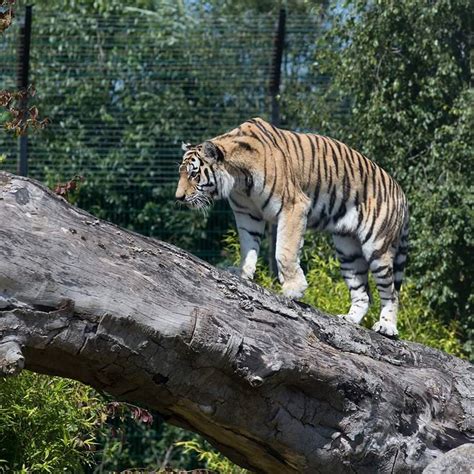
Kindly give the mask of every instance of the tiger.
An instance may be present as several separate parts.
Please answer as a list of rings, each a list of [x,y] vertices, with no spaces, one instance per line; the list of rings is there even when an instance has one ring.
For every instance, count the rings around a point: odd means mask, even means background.
[[[261,243],[267,223],[276,225],[275,257],[282,293],[289,298],[300,299],[308,285],[299,261],[307,228],[331,233],[343,278],[350,292],[351,304],[348,313],[339,315],[353,323],[360,325],[372,302],[368,282],[368,271],[372,273],[381,301],[380,317],[371,329],[389,337],[398,337],[397,318],[400,290],[408,252],[408,202],[400,186],[386,171],[363,155],[338,140],[312,133],[302,133],[281,129],[260,118],[252,118],[230,131],[197,145],[183,144],[184,154],[179,169],[179,179],[175,195],[177,201],[195,209],[206,209],[214,200],[227,199],[234,214],[241,248],[240,277],[253,280]]]

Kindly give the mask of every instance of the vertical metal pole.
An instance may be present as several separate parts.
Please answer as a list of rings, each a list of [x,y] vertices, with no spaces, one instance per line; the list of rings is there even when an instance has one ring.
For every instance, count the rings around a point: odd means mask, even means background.
[[[271,71],[270,86],[271,108],[271,118],[273,125],[278,126],[280,125],[280,113],[278,95],[280,90],[281,74],[281,69],[285,39],[286,9],[280,9],[277,28],[274,38],[273,45],[272,66]]]
[[[273,42],[273,50],[271,74],[269,87],[271,103],[271,121],[277,128],[280,124],[280,115],[279,100],[278,96],[280,91],[282,61],[285,42],[286,10],[280,9],[277,28]],[[278,272],[275,255],[277,232],[277,226],[273,224],[269,230],[270,243],[269,256],[269,264],[271,275],[277,276]]]
[[[29,84],[29,74],[30,52],[32,17],[32,5],[25,6],[25,15],[24,20],[20,28],[20,33],[18,53],[17,89],[21,91],[27,91]],[[26,130],[19,138],[19,149],[18,170],[18,174],[22,176],[28,176],[28,138]],[[20,105],[20,109],[23,111],[25,120],[27,118],[28,104],[29,103],[26,94]]]

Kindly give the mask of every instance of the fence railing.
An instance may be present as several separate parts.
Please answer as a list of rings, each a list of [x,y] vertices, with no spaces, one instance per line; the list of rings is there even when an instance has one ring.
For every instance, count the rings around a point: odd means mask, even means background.
[[[208,217],[177,208],[173,198],[182,141],[198,142],[233,128],[250,117],[262,116],[270,120],[276,100],[281,111],[281,126],[299,128],[298,112],[285,110],[285,100],[317,92],[324,79],[312,74],[318,27],[317,18],[287,15],[282,49],[281,84],[277,94],[270,86],[274,77],[278,14],[243,14],[238,17],[221,16],[211,12],[199,15],[184,13],[170,6],[166,11],[149,14],[132,10],[120,15],[88,16],[34,9],[31,36],[30,80],[38,92],[34,100],[42,116],[47,116],[52,121],[46,129],[29,137],[29,175],[52,185],[78,175],[86,177],[79,196],[79,205],[93,213],[123,226],[178,244],[205,258],[215,260],[220,257],[222,237],[233,221],[225,204],[217,205]],[[0,38],[0,88],[15,88],[18,57],[16,53],[19,31],[18,24]],[[1,167],[15,172],[18,153],[17,139],[1,131],[0,136],[0,155],[7,157]]]

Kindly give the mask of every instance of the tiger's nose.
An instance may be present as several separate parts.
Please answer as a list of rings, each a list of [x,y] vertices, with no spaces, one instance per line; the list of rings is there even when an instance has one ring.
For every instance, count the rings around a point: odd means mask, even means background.
[[[185,200],[185,193],[180,191],[177,191],[175,195],[176,200],[181,202]]]

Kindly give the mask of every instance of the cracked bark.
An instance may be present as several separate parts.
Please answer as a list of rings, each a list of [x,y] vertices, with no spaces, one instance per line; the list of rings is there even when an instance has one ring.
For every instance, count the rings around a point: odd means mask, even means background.
[[[4,173],[0,175],[0,372],[10,376],[23,369],[73,378],[110,393],[115,397],[159,411],[169,422],[199,432],[235,462],[254,471],[274,473],[421,472],[426,465],[449,450],[472,440],[472,368],[467,362],[418,344],[390,340],[373,332],[287,300],[212,267],[178,248],[125,230],[99,220],[65,202],[37,182]]]

